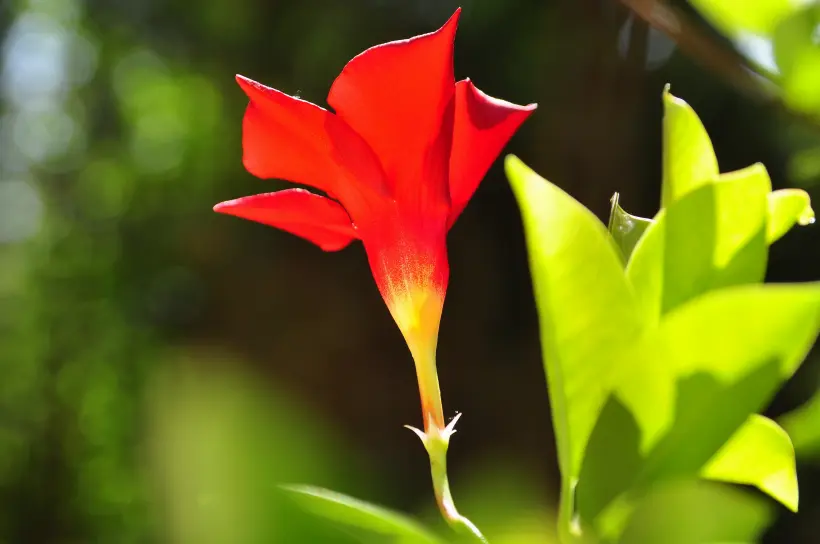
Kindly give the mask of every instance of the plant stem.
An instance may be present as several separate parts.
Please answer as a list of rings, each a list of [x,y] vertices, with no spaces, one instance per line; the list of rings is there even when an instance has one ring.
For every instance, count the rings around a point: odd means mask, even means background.
[[[455,432],[454,425],[458,418],[458,415],[451,423],[440,432],[434,434],[432,428],[427,434],[427,440],[425,444],[429,456],[435,496],[440,510],[444,518],[452,528],[460,533],[470,535],[480,542],[487,544],[487,540],[476,526],[467,518],[461,515],[456,509],[449,486],[446,455],[449,443],[449,437]]]
[[[445,425],[435,359],[435,345],[420,350],[417,344],[409,343],[416,366],[424,423],[424,431],[408,426],[422,441],[429,456],[433,486],[436,499],[440,512],[449,525],[458,533],[471,536],[474,541],[488,544],[486,539],[475,525],[467,518],[461,515],[456,508],[450,489],[447,471],[447,453],[450,438],[455,432],[455,425],[460,417],[460,413],[447,425]]]
[[[573,522],[572,517],[573,513],[574,491],[570,482],[566,479],[562,484],[558,515],[558,531],[559,541],[563,544],[575,544],[577,539],[572,530]]]

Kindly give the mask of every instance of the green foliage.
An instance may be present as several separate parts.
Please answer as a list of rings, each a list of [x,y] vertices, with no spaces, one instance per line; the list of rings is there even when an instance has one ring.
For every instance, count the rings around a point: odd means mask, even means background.
[[[765,272],[767,195],[771,188],[765,168],[754,166],[737,173],[730,179],[721,179],[720,183],[710,183],[685,194],[659,213],[635,249],[627,266],[627,275],[634,287],[644,309],[656,318],[690,300],[701,293],[720,287],[761,281]]]
[[[705,478],[741,484],[757,485],[763,490],[793,511],[797,511],[798,491],[794,449],[790,438],[786,431],[770,419],[755,414],[750,417],[708,463],[703,469],[702,474]]]
[[[767,242],[770,244],[782,237],[795,223],[803,226],[814,223],[815,217],[808,194],[804,191],[793,189],[783,189],[771,193],[768,198],[769,216],[767,231]]]
[[[438,544],[440,540],[414,521],[402,515],[363,501],[324,489],[307,486],[287,486],[283,488],[291,493],[294,499],[308,511],[343,525],[365,530],[367,532],[376,534],[398,544]]]
[[[652,220],[632,215],[626,212],[620,205],[620,198],[619,193],[615,193],[611,200],[611,209],[608,229],[616,243],[623,253],[624,260],[628,260],[635,246],[642,236],[647,228],[652,224]]]
[[[807,403],[780,418],[780,423],[792,439],[795,451],[799,457],[816,460],[820,457],[820,391]]]
[[[642,336],[642,325],[635,297],[624,275],[618,251],[605,227],[592,213],[562,190],[540,178],[514,156],[506,159],[506,170],[520,207],[527,235],[527,244],[540,320],[543,355],[548,382],[562,481],[561,533],[569,531],[572,495],[580,474],[585,449],[596,420],[607,398],[618,365],[611,353],[626,350]]]
[[[767,504],[740,490],[703,481],[690,480],[665,485],[650,491],[640,502],[621,539],[621,544],[642,544],[649,543],[680,544],[729,543],[736,544],[756,542],[773,519],[773,509]]]
[[[759,81],[764,94],[794,110],[806,121],[801,129],[793,126],[785,139],[790,150],[790,173],[796,183],[815,184],[820,174],[820,149],[816,142],[816,125],[820,117],[820,45],[817,38],[817,29],[820,22],[820,1],[774,0],[690,0],[691,4],[713,25],[737,46],[738,50],[747,57],[750,66],[762,76]]]
[[[820,53],[816,37],[816,30],[820,13],[820,5],[813,3],[802,8],[794,9],[778,25],[771,36],[773,42],[775,58],[780,72],[780,79],[785,99],[792,107],[820,115]]]
[[[762,164],[720,175],[709,138],[692,108],[664,90],[664,147],[662,208],[652,221],[628,215],[614,198],[609,234],[597,218],[562,190],[535,174],[515,157],[507,157],[507,173],[520,206],[526,234],[562,476],[562,508],[559,531],[565,542],[658,542],[651,530],[639,529],[642,517],[656,515],[659,502],[646,500],[672,482],[708,479],[756,486],[794,511],[798,507],[794,454],[788,435],[775,423],[757,414],[799,366],[820,331],[820,284],[763,285],[768,246],[796,223],[807,224],[812,216],[805,192],[772,192],[768,175]],[[663,495],[663,500],[692,510],[700,507],[693,497],[710,497],[718,517],[698,539],[752,539],[760,527],[739,522],[762,508],[754,501],[699,486],[677,495]],[[666,524],[687,523],[687,511],[659,516]],[[617,260],[616,243],[627,260],[625,271]],[[640,239],[627,235],[639,220]]]
[[[712,148],[711,141],[701,121],[687,103],[671,94],[667,85],[663,92],[664,115],[663,132],[663,140],[670,144],[663,147],[663,165],[662,208],[698,187],[712,182],[719,174],[718,164]]]
[[[327,485],[343,485],[342,470],[354,471],[356,466],[345,462],[345,452],[304,408],[295,403],[284,391],[263,386],[235,367],[242,363],[234,358],[188,350],[164,358],[163,370],[154,377],[148,388],[147,451],[152,476],[160,488],[171,544],[202,544],[290,542],[326,542],[353,543],[361,540],[340,530],[337,525],[307,512],[277,485],[291,479],[322,482]]]
[[[691,0],[691,4],[710,22],[731,39],[740,40],[752,35],[771,43],[776,67],[761,67],[758,59],[752,59],[759,67],[760,71],[778,87],[783,99],[790,107],[820,117],[820,50],[816,37],[816,30],[820,17],[820,5],[816,2],[801,2],[790,0]]]
[[[794,10],[796,2],[789,0],[690,0],[692,4],[714,25],[733,35],[745,31],[761,34],[767,34],[784,18]]]

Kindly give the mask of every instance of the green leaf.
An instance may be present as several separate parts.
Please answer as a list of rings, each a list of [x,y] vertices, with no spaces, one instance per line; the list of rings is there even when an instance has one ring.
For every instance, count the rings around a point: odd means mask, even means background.
[[[652,361],[662,360],[675,379],[677,391],[675,420],[664,441],[671,436],[682,441],[677,444],[662,444],[661,453],[677,460],[681,467],[700,468],[750,415],[759,411],[782,382],[791,376],[806,356],[820,329],[820,282],[790,285],[756,285],[727,288],[704,295],[668,315],[659,327],[655,349],[648,352]],[[647,406],[645,396],[632,386],[627,404],[635,407],[638,413],[651,415],[654,420],[659,421],[658,407]],[[698,437],[698,444],[682,447],[687,435]],[[658,462],[658,471],[669,473],[673,465]],[[702,459],[693,454],[700,449],[710,456]]]
[[[798,506],[798,487],[794,449],[788,434],[776,422],[754,413],[706,465],[701,473],[703,477],[715,480],[741,484],[754,485],[796,513]]]
[[[772,32],[777,23],[785,18],[795,9],[796,3],[792,0],[690,0],[690,2],[705,18],[722,31],[735,36],[744,31],[766,35]]]
[[[393,542],[408,543],[441,544],[441,540],[411,519],[403,515],[369,503],[325,489],[302,485],[282,486],[303,508],[316,515],[353,528],[363,529],[369,532],[394,538]]]
[[[505,162],[506,172],[521,209],[540,324],[541,340],[561,472],[563,498],[567,500],[579,472],[587,441],[608,393],[616,371],[617,353],[628,349],[642,333],[643,326],[632,290],[626,280],[618,251],[604,225],[586,208],[562,190],[539,176],[514,156],[508,156]]]
[[[814,223],[815,215],[811,206],[810,197],[805,191],[797,189],[784,189],[770,193],[768,199],[769,216],[767,234],[767,242],[770,244],[779,239],[797,223],[802,226]]]
[[[780,422],[792,439],[794,447],[799,458],[820,458],[820,391],[814,395],[810,401],[799,408],[782,416]]]
[[[654,319],[699,295],[718,288],[740,284],[760,282],[764,278],[767,256],[766,234],[767,222],[767,199],[771,186],[767,171],[760,163],[742,170],[720,176],[719,182],[702,185],[672,202],[667,209],[661,211],[636,245],[626,269],[627,276],[635,289],[644,312]]]
[[[629,259],[635,246],[645,231],[652,222],[652,220],[632,215],[623,210],[619,203],[620,195],[616,191],[611,200],[611,209],[608,227],[610,233],[623,254],[625,262]]]
[[[640,503],[630,521],[619,544],[730,544],[737,544],[758,542],[764,531],[774,520],[774,510],[761,499],[741,490],[702,481],[685,481],[661,487],[649,493]]]
[[[810,348],[820,329],[820,283],[769,286],[757,285],[727,288],[704,295],[668,314],[656,330],[624,358],[622,380],[603,410],[590,439],[577,490],[578,507],[582,520],[595,524],[602,534],[611,536],[620,534],[637,497],[660,482],[695,477],[750,415],[760,411],[783,382],[791,376]]]
[[[817,44],[815,34],[820,12],[820,4],[813,3],[795,11],[779,23],[773,35],[773,46],[776,62],[780,72],[780,82],[785,100],[791,107],[816,114],[820,114],[820,48]]]
[[[508,156],[505,163],[506,171],[521,210],[528,247],[533,283],[540,319],[542,346],[553,404],[561,468],[566,474],[576,475],[586,440],[606,394],[606,377],[611,373],[612,351],[629,345],[639,335],[641,328],[632,292],[625,280],[617,251],[603,224],[586,208],[561,189],[539,176],[514,156]]]
[[[698,116],[687,103],[671,94],[667,84],[663,94],[664,113],[663,126],[663,164],[661,198],[661,207],[665,208],[691,191],[703,185],[713,182],[719,175],[718,165],[710,139]]]
[[[146,433],[151,473],[162,480],[162,499],[168,506],[168,528],[178,537],[170,541],[178,544],[275,543],[328,542],[352,544],[357,541],[338,534],[338,526],[309,515],[297,507],[275,485],[287,478],[312,480],[339,481],[338,474],[350,480],[366,477],[350,469],[349,452],[328,437],[320,421],[293,398],[288,391],[270,383],[262,384],[257,376],[242,370],[249,367],[242,361],[210,349],[204,351],[188,349],[166,353],[147,391]],[[129,539],[113,538],[102,541],[123,542]]]

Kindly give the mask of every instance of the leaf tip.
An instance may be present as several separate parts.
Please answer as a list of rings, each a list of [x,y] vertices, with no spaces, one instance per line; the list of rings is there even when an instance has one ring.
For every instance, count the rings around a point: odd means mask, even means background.
[[[516,155],[512,154],[507,154],[504,159],[505,172],[509,175],[517,169],[518,169],[524,164]]]
[[[520,192],[524,190],[524,186],[529,173],[530,174],[534,172],[520,159],[516,155],[510,154],[504,158],[504,169],[509,182],[517,198],[521,198]]]
[[[815,223],[816,218],[815,213],[810,204],[808,203],[798,218],[798,224],[802,226],[806,226]]]

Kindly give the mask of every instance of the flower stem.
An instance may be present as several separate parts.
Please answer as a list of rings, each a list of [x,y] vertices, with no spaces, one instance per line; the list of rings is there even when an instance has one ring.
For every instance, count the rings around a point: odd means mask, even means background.
[[[427,434],[428,439],[425,445],[429,455],[434,491],[439,508],[443,516],[450,526],[459,533],[472,536],[476,541],[487,544],[487,540],[476,526],[467,518],[461,515],[456,509],[449,486],[446,455],[449,443],[449,437],[455,432],[454,425],[458,418],[457,417],[441,432],[436,435]]]
[[[444,422],[440,390],[435,363],[435,346],[429,351],[418,352],[411,343],[411,351],[415,360],[424,421],[424,431],[408,426],[407,427],[418,435],[422,441],[429,456],[433,486],[436,500],[443,517],[456,532],[470,536],[472,540],[487,544],[487,540],[473,523],[467,518],[461,515],[456,508],[450,489],[447,471],[447,454],[450,438],[455,432],[455,425],[460,417],[460,413],[446,426]]]

